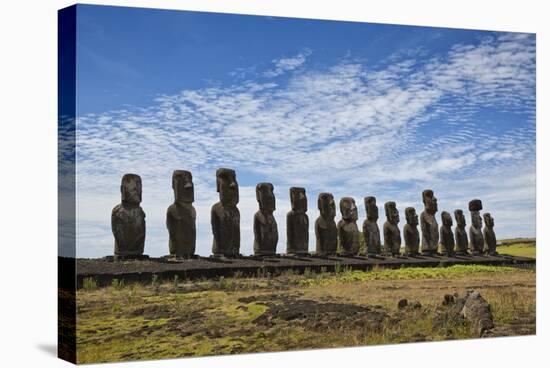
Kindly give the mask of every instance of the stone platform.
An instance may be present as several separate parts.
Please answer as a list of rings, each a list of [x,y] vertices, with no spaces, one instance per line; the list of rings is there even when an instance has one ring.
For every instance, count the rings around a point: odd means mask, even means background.
[[[176,274],[180,279],[214,278],[222,276],[229,277],[237,273],[241,275],[258,276],[269,274],[277,274],[291,269],[301,274],[306,269],[315,272],[330,272],[338,268],[348,268],[356,270],[369,270],[374,267],[389,268],[414,267],[429,267],[448,266],[460,264],[501,265],[509,265],[521,267],[535,267],[537,261],[532,258],[499,255],[495,256],[482,255],[484,256],[463,256],[449,257],[443,256],[391,257],[346,257],[342,256],[328,257],[270,257],[261,259],[252,256],[248,256],[236,259],[217,259],[206,257],[200,257],[193,259],[172,259],[168,257],[116,261],[111,257],[96,259],[76,259],[77,287],[81,287],[84,278],[94,278],[99,286],[109,285],[114,278],[128,282],[150,282],[154,274],[160,280],[172,280]],[[75,260],[59,257],[59,268],[70,267],[74,264]]]

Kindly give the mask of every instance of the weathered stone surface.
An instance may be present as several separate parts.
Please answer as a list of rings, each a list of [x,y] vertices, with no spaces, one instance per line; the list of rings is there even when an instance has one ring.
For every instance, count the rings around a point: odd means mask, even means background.
[[[333,196],[331,193],[320,193],[318,197],[318,207],[320,211],[320,215],[315,222],[316,246],[316,254],[324,256],[337,254],[337,228],[334,220],[336,212],[335,204]]]
[[[437,253],[439,242],[439,230],[437,221],[435,215],[438,210],[437,199],[431,189],[423,190],[422,196],[425,209],[421,214],[420,220],[422,235],[422,253],[428,255]]]
[[[482,297],[478,291],[471,290],[466,292],[464,305],[461,311],[463,317],[470,322],[472,330],[481,337],[486,332],[494,327],[493,317],[489,303]]]
[[[379,228],[377,222],[379,216],[378,213],[378,208],[376,204],[376,198],[372,196],[364,197],[364,202],[367,215],[367,219],[363,222],[363,234],[366,246],[366,250],[367,254],[374,255],[378,255],[382,253],[381,244],[381,238]]]
[[[349,197],[343,197],[340,201],[340,205],[339,205],[342,218],[338,223],[337,227],[338,231],[338,238],[343,251],[341,252],[345,255],[358,255],[360,244],[359,236],[360,236],[359,230],[357,226],[358,214],[357,207],[353,198]]]
[[[489,255],[497,255],[498,253],[496,250],[497,245],[496,236],[494,230],[494,220],[490,213],[485,213],[483,216],[485,226],[483,229],[483,234],[485,245],[485,249]]]
[[[384,248],[386,253],[395,256],[400,255],[401,237],[400,231],[398,227],[399,220],[399,213],[396,207],[396,203],[391,201],[385,203],[384,207],[387,220],[383,225],[384,243]]]
[[[418,228],[418,216],[416,213],[415,208],[411,207],[406,207],[405,212],[406,220],[407,222],[404,227],[403,232],[405,244],[405,254],[412,256],[419,254],[419,250],[420,238]]]
[[[307,211],[307,198],[305,188],[297,187],[290,187],[291,210],[287,214],[286,222],[287,226],[287,254],[292,254],[301,255],[308,254],[309,240],[309,219],[306,213]]]
[[[456,209],[454,212],[456,222],[455,231],[455,251],[457,255],[468,255],[468,236],[465,228],[466,226],[466,222],[465,217],[461,209]]]
[[[276,248],[278,241],[278,234],[277,223],[273,215],[273,213],[276,208],[275,196],[273,190],[275,189],[271,183],[259,183],[256,187],[256,198],[259,204],[259,209],[254,216],[253,224],[254,234],[254,255],[272,255],[276,254]]]
[[[213,205],[211,211],[211,222],[213,234],[213,243],[212,252],[214,256],[219,256],[234,257],[239,256],[240,242],[240,213],[237,207],[239,200],[239,189],[234,169],[221,168],[216,171],[216,178],[217,192],[219,193],[220,201]]]
[[[166,218],[166,224],[169,234],[169,251],[172,256],[189,258],[195,254],[196,242],[196,211],[192,204],[194,201],[194,187],[191,172],[183,170],[174,170],[172,177],[172,185],[175,199],[173,204],[168,207]]]
[[[473,333],[479,337],[483,336],[494,327],[493,317],[489,303],[482,297],[478,291],[468,290],[462,295],[455,293],[454,295],[446,294],[441,306],[436,309],[433,323],[435,328],[444,327],[450,323],[452,324],[469,323]]]
[[[140,176],[133,174],[125,174],[122,178],[120,190],[121,190],[121,203],[113,208],[111,218],[112,232],[115,238],[114,251],[115,256],[119,256],[130,257],[143,255],[146,230],[145,225],[145,214],[140,205],[142,198],[142,182]]]
[[[479,212],[482,208],[482,204],[479,199],[475,199],[469,202],[469,207],[471,214],[471,225],[469,231],[470,249],[473,254],[482,254],[484,246],[484,240],[482,232],[482,220]]]
[[[440,240],[443,252],[448,256],[453,256],[454,254],[455,243],[452,228],[453,223],[451,215],[447,211],[443,211],[441,214],[442,225],[440,229]]]

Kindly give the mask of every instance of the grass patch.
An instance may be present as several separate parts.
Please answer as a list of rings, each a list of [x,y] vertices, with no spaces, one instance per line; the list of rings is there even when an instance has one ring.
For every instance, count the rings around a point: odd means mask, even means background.
[[[518,256],[528,257],[532,258],[536,258],[536,242],[520,242],[519,243],[515,243],[508,245],[501,245],[497,247],[497,251],[501,254],[505,255]]]
[[[302,286],[334,284],[337,283],[346,283],[376,280],[402,280],[425,279],[439,279],[459,277],[466,277],[477,274],[516,272],[533,272],[528,270],[519,270],[513,267],[478,265],[455,265],[448,267],[411,267],[396,269],[374,269],[370,271],[349,270],[336,274],[303,279],[298,283]]]

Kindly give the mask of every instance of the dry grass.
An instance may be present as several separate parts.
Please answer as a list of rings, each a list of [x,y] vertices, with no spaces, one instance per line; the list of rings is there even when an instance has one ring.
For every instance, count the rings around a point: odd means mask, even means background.
[[[474,337],[465,324],[435,327],[433,321],[434,309],[441,304],[443,295],[475,288],[491,303],[495,319],[495,335],[534,334],[535,308],[535,271],[505,267],[471,266],[454,266],[448,268],[384,270],[371,272],[345,271],[335,274],[313,274],[299,275],[289,272],[274,278],[222,278],[218,280],[193,281],[183,280],[145,286],[136,284],[124,285],[117,284],[110,287],[82,289],[77,294],[78,327],[77,332],[78,353],[77,358],[79,363],[168,358],[172,357],[320,348],[436,340]],[[350,306],[361,306],[385,311],[389,316],[378,325],[366,325],[343,310]],[[300,301],[309,301],[311,306],[295,319],[274,319],[264,324],[257,322],[276,306],[298,307]],[[419,301],[423,307],[417,310],[399,311],[396,306],[401,298]],[[342,306],[341,323],[327,312],[323,309],[332,302]]]

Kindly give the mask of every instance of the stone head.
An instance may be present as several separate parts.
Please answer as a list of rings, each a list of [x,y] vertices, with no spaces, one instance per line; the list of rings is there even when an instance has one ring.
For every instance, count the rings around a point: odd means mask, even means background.
[[[462,210],[460,209],[456,209],[454,212],[454,214],[456,222],[457,227],[461,227],[461,228],[465,227],[466,223],[465,217]]]
[[[376,198],[372,196],[369,196],[364,198],[364,202],[368,220],[375,221],[379,218],[378,212],[378,208],[376,204]]]
[[[299,187],[292,187],[290,188],[290,192],[291,206],[293,211],[302,212],[307,212],[307,201],[306,192],[305,188]]]
[[[274,211],[276,203],[275,204],[274,188],[273,184],[264,182],[265,183],[258,183],[256,187],[256,198],[259,204],[260,209],[268,211]]]
[[[495,227],[494,226],[494,220],[490,213],[485,213],[483,216],[484,222],[486,227],[491,228]]]
[[[474,228],[479,229],[482,227],[482,219],[479,213],[479,211],[472,211],[471,214],[471,223]]]
[[[320,193],[318,197],[318,208],[320,211],[322,217],[326,219],[334,219],[336,214],[336,209],[334,199],[332,193]]]
[[[358,219],[358,212],[357,207],[355,201],[352,197],[342,197],[339,204],[341,214],[343,219],[349,221],[357,221]]]
[[[452,218],[449,212],[445,211],[444,210],[441,214],[442,225],[451,227],[453,224]]]
[[[224,205],[235,206],[239,201],[239,189],[238,184],[236,178],[236,174],[234,170],[225,168],[221,168],[216,171],[216,181],[217,191],[220,197],[220,202]]]
[[[429,189],[422,191],[423,204],[424,202],[425,209],[429,214],[434,215],[438,210],[437,198],[434,195],[433,190]]]
[[[405,210],[405,214],[407,223],[412,226],[417,226],[418,224],[418,215],[417,215],[414,207],[407,207]]]
[[[140,176],[135,174],[126,174],[122,177],[121,184],[121,199],[123,203],[131,205],[139,205],[142,200],[142,182]]]
[[[482,205],[482,201],[478,199],[474,199],[469,202],[469,211],[480,211],[483,209]]]
[[[399,213],[396,206],[396,203],[392,201],[388,202],[386,202],[384,206],[386,217],[389,223],[396,225],[398,224],[400,220],[399,217]]]
[[[172,177],[172,189],[173,187],[176,202],[190,203],[194,202],[194,185],[192,180],[192,176],[191,172],[184,170],[174,170]]]

